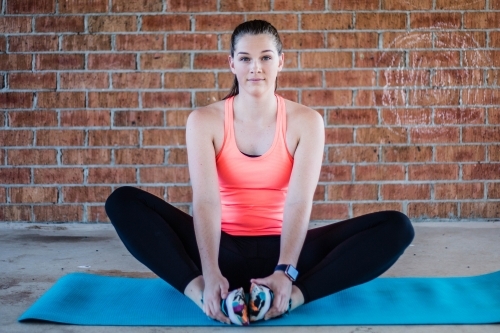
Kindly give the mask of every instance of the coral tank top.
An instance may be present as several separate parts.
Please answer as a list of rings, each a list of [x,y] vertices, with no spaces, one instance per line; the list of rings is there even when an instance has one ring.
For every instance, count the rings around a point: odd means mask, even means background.
[[[264,154],[257,157],[249,157],[240,152],[236,144],[233,121],[233,97],[225,100],[224,141],[221,150],[216,157],[216,162],[221,199],[222,220],[221,225],[222,231],[232,235],[245,235],[249,236],[268,235],[280,235],[282,226],[284,205],[293,163],[293,158],[288,151],[286,144],[286,112],[284,99],[276,94],[277,102],[277,118],[274,138],[271,148]]]

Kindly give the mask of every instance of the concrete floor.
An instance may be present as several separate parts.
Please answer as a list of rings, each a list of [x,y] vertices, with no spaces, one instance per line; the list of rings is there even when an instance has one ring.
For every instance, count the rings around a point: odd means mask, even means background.
[[[74,224],[46,224],[0,223],[0,332],[162,332],[166,331],[174,333],[190,332],[241,332],[239,327],[200,328],[196,327],[100,327],[61,325],[39,323],[19,324],[16,319],[59,278],[67,273],[82,271],[98,274],[143,277],[154,276],[148,269],[134,259],[126,250],[110,225]],[[414,222],[416,236],[412,244],[394,266],[382,276],[466,276],[482,274],[500,270],[500,222]],[[391,332],[500,332],[500,324],[496,325],[468,325],[384,326],[282,327],[251,327],[252,332],[368,332],[372,333]]]

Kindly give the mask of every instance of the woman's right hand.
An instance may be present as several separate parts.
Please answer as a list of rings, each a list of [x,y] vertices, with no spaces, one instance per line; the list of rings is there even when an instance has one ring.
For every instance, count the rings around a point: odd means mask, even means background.
[[[225,299],[228,294],[229,284],[227,279],[220,273],[212,273],[210,274],[203,275],[205,287],[203,293],[203,310],[206,315],[211,318],[222,322],[227,324],[231,323],[228,317],[227,317],[222,313],[220,303],[221,305],[221,299]]]

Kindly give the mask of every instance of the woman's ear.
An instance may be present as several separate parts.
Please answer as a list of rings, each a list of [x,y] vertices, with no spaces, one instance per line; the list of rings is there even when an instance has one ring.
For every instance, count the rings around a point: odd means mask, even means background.
[[[284,63],[284,53],[281,53],[280,57],[279,55],[279,64],[278,71],[281,71],[283,69]]]
[[[237,74],[235,72],[234,64],[234,61],[232,57],[231,56],[230,54],[228,57],[228,60],[230,69],[233,74]]]

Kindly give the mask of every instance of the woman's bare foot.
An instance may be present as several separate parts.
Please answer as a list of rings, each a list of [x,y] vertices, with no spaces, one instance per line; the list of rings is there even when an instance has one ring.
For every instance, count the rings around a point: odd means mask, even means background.
[[[291,305],[290,310],[291,311],[303,304],[304,304],[304,298],[302,293],[299,288],[294,285],[292,287],[291,299],[292,301]]]
[[[184,294],[203,310],[202,298],[204,287],[204,280],[202,274],[194,279],[187,285],[185,289]]]

